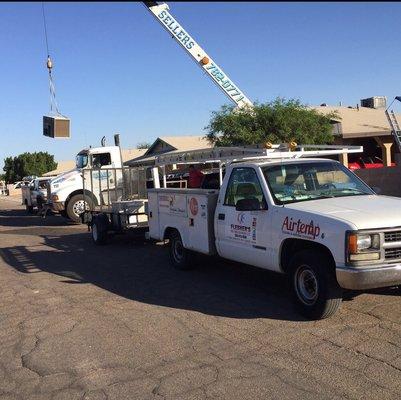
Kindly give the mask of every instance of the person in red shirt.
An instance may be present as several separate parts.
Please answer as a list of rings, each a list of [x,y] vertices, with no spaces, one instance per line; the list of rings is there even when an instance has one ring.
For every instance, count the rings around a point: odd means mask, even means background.
[[[190,165],[189,168],[189,183],[188,181],[189,188],[200,188],[204,177],[204,174],[200,171],[195,168],[194,165]]]

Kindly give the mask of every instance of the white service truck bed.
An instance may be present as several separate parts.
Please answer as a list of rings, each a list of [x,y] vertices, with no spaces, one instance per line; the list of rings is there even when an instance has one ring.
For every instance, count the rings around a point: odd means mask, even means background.
[[[214,214],[216,207],[218,196],[218,190],[200,189],[189,189],[159,188],[159,189],[148,189],[148,200],[149,232],[150,238],[158,240],[162,240],[166,239],[168,233],[167,228],[174,228],[181,232],[185,248],[210,255],[216,253],[214,229]]]

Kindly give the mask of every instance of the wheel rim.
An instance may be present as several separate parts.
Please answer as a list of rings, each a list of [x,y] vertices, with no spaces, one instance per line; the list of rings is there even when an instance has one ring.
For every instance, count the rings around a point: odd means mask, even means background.
[[[94,224],[92,226],[92,236],[95,242],[96,240],[97,242],[98,236],[98,231],[97,226],[98,225]]]
[[[175,261],[179,263],[180,262],[182,261],[184,254],[184,249],[180,240],[176,239],[174,239],[172,248],[173,250],[173,254]]]
[[[298,268],[294,278],[295,280],[295,286],[298,298],[306,305],[313,305],[316,301],[318,297],[318,281],[314,271],[307,266],[302,266]]]
[[[84,209],[89,210],[88,203],[83,200],[77,200],[73,205],[72,209],[74,214],[78,217],[86,210]]]

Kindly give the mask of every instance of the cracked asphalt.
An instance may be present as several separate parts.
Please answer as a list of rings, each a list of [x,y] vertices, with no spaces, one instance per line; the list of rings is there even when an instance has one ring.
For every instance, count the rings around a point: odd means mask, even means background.
[[[61,217],[51,216],[45,219],[27,215],[15,199],[0,198],[0,399],[58,400],[155,399],[401,399],[401,295],[396,289],[384,289],[361,294],[348,294],[340,311],[331,319],[314,322],[306,321],[293,310],[286,281],[279,275],[217,259],[199,257],[195,271],[179,272],[169,266],[167,250],[162,244],[153,244],[127,236],[114,238],[106,247],[94,247],[84,226],[67,225]]]

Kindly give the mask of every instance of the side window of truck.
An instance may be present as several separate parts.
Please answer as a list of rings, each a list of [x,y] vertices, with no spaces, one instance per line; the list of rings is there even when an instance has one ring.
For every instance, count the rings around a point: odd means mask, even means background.
[[[100,168],[103,166],[112,164],[111,163],[111,158],[110,153],[101,153],[99,154],[93,154],[92,157],[92,166],[95,168]]]
[[[265,200],[261,186],[255,170],[252,168],[235,168],[232,172],[229,180],[225,196],[224,205],[236,207],[238,200],[255,198],[259,201],[261,209],[267,209],[267,204]]]

